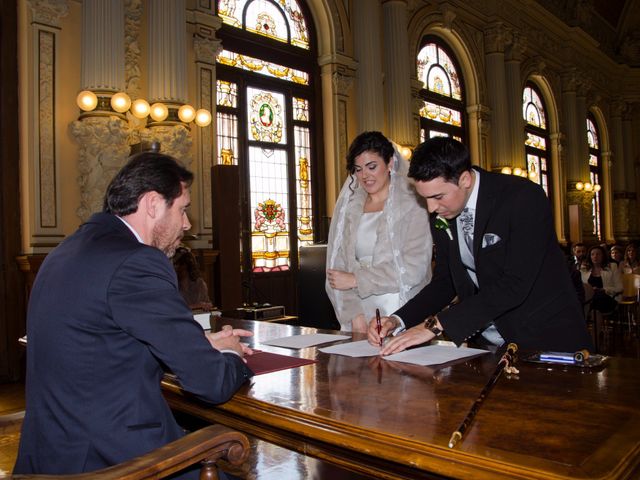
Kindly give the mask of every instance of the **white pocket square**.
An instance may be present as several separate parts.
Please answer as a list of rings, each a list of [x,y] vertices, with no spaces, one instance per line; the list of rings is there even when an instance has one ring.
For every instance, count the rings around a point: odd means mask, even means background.
[[[501,237],[496,234],[490,233],[488,233],[483,235],[482,244],[482,248],[485,248],[493,245],[501,241]]]

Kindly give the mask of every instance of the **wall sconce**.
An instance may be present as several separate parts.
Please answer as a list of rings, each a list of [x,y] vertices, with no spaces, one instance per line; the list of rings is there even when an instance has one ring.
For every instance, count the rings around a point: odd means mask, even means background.
[[[76,100],[78,107],[84,112],[90,112],[96,109],[100,105],[99,110],[109,110],[109,105],[114,112],[124,114],[130,111],[133,116],[139,119],[143,120],[150,116],[153,122],[160,122],[165,121],[168,117],[172,122],[176,119],[174,111],[174,117],[170,117],[171,112],[168,106],[160,102],[154,103],[151,107],[145,99],[139,98],[132,102],[129,96],[124,92],[119,92],[112,95],[108,103],[105,102],[109,93],[105,92],[105,96],[99,97],[93,92],[88,89],[79,93]],[[191,105],[184,104],[178,109],[177,116],[180,122],[187,124],[192,122],[201,127],[206,127],[212,122],[212,114],[206,109],[195,110]]]
[[[535,172],[531,172],[533,175],[533,177],[528,173],[526,169],[522,169],[521,167],[514,167],[506,166],[502,167],[500,171],[502,174],[519,176],[525,178],[529,178],[533,180],[536,175]]]
[[[598,193],[601,189],[601,185],[597,184],[593,184],[589,182],[583,182],[577,181],[574,186],[577,191],[593,192]]]

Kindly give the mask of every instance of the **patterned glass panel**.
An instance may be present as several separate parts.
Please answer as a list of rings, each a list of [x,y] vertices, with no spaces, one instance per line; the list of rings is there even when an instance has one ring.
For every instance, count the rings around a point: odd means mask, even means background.
[[[295,97],[293,97],[293,117],[295,121],[300,121],[309,122],[309,104],[308,100]]]
[[[548,180],[547,163],[545,158],[534,154],[527,154],[527,172],[530,180],[542,186],[547,196],[549,195],[548,186]]]
[[[310,143],[310,132],[308,128],[295,126],[294,131],[295,142],[296,176],[297,212],[297,223],[298,247],[313,244],[312,208],[311,179],[311,169],[310,158],[311,154]]]
[[[217,112],[217,136],[218,140],[217,144],[217,164],[228,165],[238,165],[238,134],[237,130],[238,124],[238,120],[236,115]]]
[[[222,106],[236,108],[237,106],[237,84],[230,82],[221,80],[217,80],[217,105]]]
[[[462,96],[458,73],[450,57],[435,43],[430,43],[421,49],[417,59],[417,67],[418,79],[423,82],[424,88],[436,93],[456,99],[461,101]]]
[[[523,92],[523,117],[528,124],[542,129],[546,129],[546,118],[543,104],[537,92],[532,87],[526,87]]]
[[[599,160],[597,155],[591,154],[589,156],[589,165],[591,166],[598,167],[599,165]]]
[[[285,115],[284,94],[253,88],[247,88],[247,96],[248,126],[250,133],[250,139],[258,141],[286,144],[286,132],[284,128]]]
[[[599,143],[597,131],[595,126],[591,119],[587,119],[587,137],[589,148],[595,149],[599,149]]]
[[[529,132],[526,132],[527,138],[525,141],[525,145],[533,147],[542,150],[546,150],[546,138],[533,134]]]
[[[305,49],[309,49],[308,30],[302,13],[296,0],[218,0],[218,14],[224,23],[229,25],[278,40]],[[246,20],[243,22],[243,15]]]
[[[265,61],[252,57],[235,53],[227,50],[223,50],[217,57],[217,62],[223,65],[231,66],[237,68],[254,72],[265,76],[277,78],[298,84],[305,85],[309,85],[309,74],[305,72],[273,63]]]
[[[252,233],[252,268],[254,272],[280,271],[289,269],[289,232],[288,207],[289,203],[287,165],[287,153],[283,150],[265,149],[258,147],[249,147],[250,194],[250,203],[252,211],[251,229]]]
[[[593,234],[597,236],[601,240],[601,217],[600,213],[601,209],[600,204],[600,197],[601,191],[594,192],[592,203],[593,231]],[[591,171],[590,176],[591,184],[595,185],[599,184],[599,176],[597,172]]]
[[[435,104],[431,102],[425,101],[423,107],[420,111],[421,116],[435,121],[455,126],[461,126],[461,113],[454,109],[448,108],[444,106]]]

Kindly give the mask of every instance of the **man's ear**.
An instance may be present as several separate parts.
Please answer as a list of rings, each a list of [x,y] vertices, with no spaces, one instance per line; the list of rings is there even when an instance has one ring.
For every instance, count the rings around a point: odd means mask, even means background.
[[[472,175],[471,171],[468,171],[468,170],[461,173],[458,179],[458,186],[465,189],[469,189],[471,187],[472,183]]]
[[[138,208],[143,210],[150,218],[155,218],[161,214],[164,203],[164,198],[158,192],[150,191],[145,193],[140,197],[139,204]]]

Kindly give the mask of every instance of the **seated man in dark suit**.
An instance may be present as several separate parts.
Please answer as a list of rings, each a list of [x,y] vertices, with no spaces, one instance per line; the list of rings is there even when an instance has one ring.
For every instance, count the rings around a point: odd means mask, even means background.
[[[524,178],[492,173],[471,166],[469,153],[465,146],[451,138],[437,137],[428,140],[417,147],[413,154],[408,175],[416,181],[416,191],[426,199],[429,211],[433,216],[431,223],[436,252],[436,261],[433,280],[391,317],[383,317],[380,335],[374,319],[370,322],[368,336],[371,343],[378,346],[380,338],[405,326],[408,330],[390,340],[380,352],[384,355],[429,341],[444,332],[457,344],[470,340],[478,343],[500,345],[505,342],[514,342],[522,348],[571,352],[592,346],[579,303],[554,231],[549,201],[540,186]],[[445,309],[457,295],[459,302]]]
[[[146,152],[133,157],[112,180],[105,195],[103,212],[95,214],[73,234],[48,254],[39,271],[30,296],[27,324],[28,343],[27,354],[26,411],[14,474],[69,474],[92,471],[116,464],[146,453],[181,437],[184,433],[176,422],[161,392],[160,383],[165,367],[177,375],[183,388],[208,402],[219,403],[226,402],[252,374],[242,358],[252,351],[239,342],[239,338],[252,333],[227,327],[218,333],[204,333],[181,296],[170,259],[190,225],[186,211],[190,203],[189,187],[194,176],[171,157],[158,153]]]

